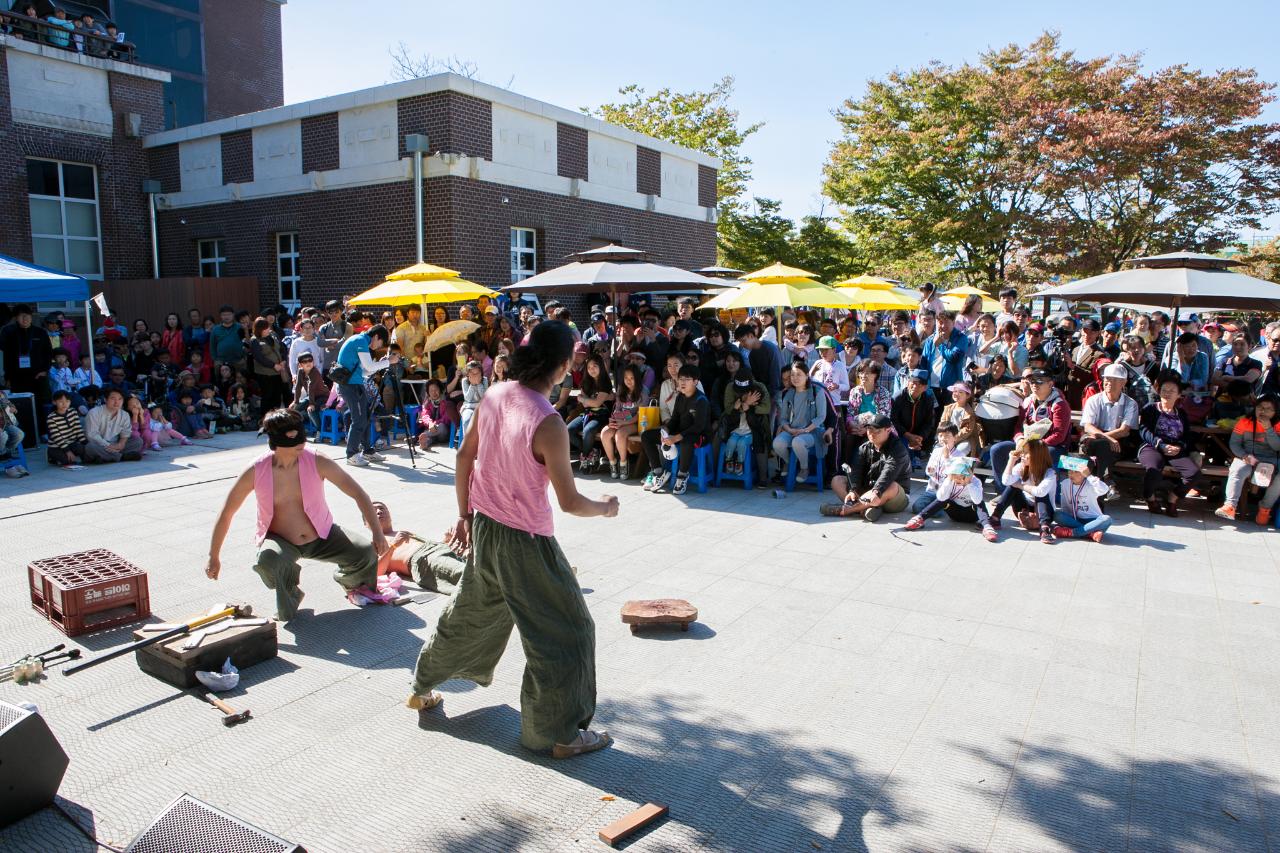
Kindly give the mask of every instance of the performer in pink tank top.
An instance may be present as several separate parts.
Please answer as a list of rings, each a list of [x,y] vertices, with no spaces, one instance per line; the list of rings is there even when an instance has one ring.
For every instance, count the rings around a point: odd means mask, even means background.
[[[268,437],[270,450],[240,475],[228,494],[214,527],[205,574],[215,581],[221,572],[220,552],[233,517],[250,494],[256,495],[258,556],[254,568],[268,588],[276,590],[277,618],[285,622],[295,615],[304,595],[299,587],[300,569],[298,561],[304,558],[337,564],[334,576],[353,603],[375,599],[378,557],[388,547],[371,499],[352,478],[329,458],[315,454],[305,448],[305,432],[301,414],[287,409],[276,409],[264,416],[262,429]],[[333,522],[324,494],[324,481],[331,482],[356,502],[374,534],[372,543],[360,536],[351,536]]]
[[[447,544],[468,558],[461,580],[418,659],[409,707],[421,712],[443,701],[435,686],[457,677],[488,686],[514,626],[519,631],[527,660],[521,695],[521,741],[525,746],[563,759],[608,746],[609,734],[588,729],[595,710],[594,625],[574,573],[554,537],[553,515],[547,492],[550,484],[563,511],[580,516],[616,516],[619,502],[612,496],[596,502],[578,493],[570,464],[567,427],[548,399],[552,388],[559,386],[570,368],[575,340],[568,325],[547,321],[534,328],[528,344],[517,349],[512,366],[513,381],[492,385],[480,404],[458,454],[455,484],[460,514]]]

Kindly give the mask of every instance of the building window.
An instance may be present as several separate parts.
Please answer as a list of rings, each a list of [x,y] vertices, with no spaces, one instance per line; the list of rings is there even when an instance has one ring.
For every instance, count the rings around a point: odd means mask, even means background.
[[[28,188],[34,263],[93,279],[102,279],[101,247],[95,167],[87,165],[32,159],[27,161]]]
[[[276,234],[278,278],[280,303],[292,309],[300,307],[300,276],[298,238],[296,231]]]
[[[218,239],[207,239],[198,241],[199,259],[199,273],[201,277],[217,278],[222,277],[222,267],[226,260],[223,249],[222,241]]]
[[[536,272],[536,231],[530,228],[512,227],[510,233],[511,284],[517,283],[533,276]]]

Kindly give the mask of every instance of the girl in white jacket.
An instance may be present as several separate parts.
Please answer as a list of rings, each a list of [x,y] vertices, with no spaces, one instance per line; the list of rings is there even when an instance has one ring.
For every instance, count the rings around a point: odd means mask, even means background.
[[[1023,434],[1010,455],[1000,478],[1004,488],[991,513],[993,525],[998,531],[1001,518],[1006,510],[1012,507],[1025,528],[1034,532],[1038,524],[1041,542],[1048,543],[1053,542],[1053,498],[1057,490],[1057,480],[1046,445],[1038,437],[1029,437],[1027,433],[1039,425],[1034,425]]]
[[[1109,486],[1092,473],[1089,460],[1082,457],[1062,456],[1058,466],[1066,471],[1066,477],[1059,480],[1057,506],[1054,516],[1057,523],[1052,533],[1059,538],[1086,537],[1097,543],[1102,542],[1104,532],[1112,524],[1112,519],[1103,512],[1098,499],[1108,494]]]
[[[992,542],[997,541],[997,534],[983,501],[983,486],[981,481],[973,476],[974,458],[959,457],[951,460],[945,476],[937,487],[935,499],[919,513],[906,523],[905,530],[917,530],[923,527],[927,519],[944,510],[952,521],[980,525],[984,538]]]

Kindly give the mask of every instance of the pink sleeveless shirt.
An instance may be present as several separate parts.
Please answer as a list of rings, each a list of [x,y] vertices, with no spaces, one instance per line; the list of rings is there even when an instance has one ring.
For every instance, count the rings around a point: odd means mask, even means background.
[[[533,392],[514,380],[491,385],[481,403],[478,418],[478,455],[470,480],[470,507],[507,526],[537,535],[550,537],[554,535],[553,515],[547,492],[549,480],[545,467],[533,457],[532,442],[535,431],[545,418],[556,413],[547,396]]]
[[[333,520],[324,495],[323,479],[318,475],[314,452],[304,449],[299,456],[297,469],[300,482],[304,511],[321,540],[327,538],[333,525]],[[268,534],[274,513],[274,487],[272,463],[273,454],[269,451],[254,463],[254,485],[257,504],[257,518],[256,541],[260,545]]]

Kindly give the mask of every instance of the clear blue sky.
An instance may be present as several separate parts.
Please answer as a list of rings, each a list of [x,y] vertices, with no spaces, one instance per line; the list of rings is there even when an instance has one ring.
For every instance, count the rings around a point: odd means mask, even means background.
[[[692,0],[618,4],[588,4],[558,0],[535,2],[436,3],[425,0],[385,0],[367,5],[333,0],[293,0],[284,7],[285,92],[289,103],[381,84],[392,79],[388,48],[403,40],[413,52],[464,58],[478,64],[480,79],[574,110],[612,100],[618,87],[634,81],[647,88],[703,89],[727,73],[737,78],[735,103],[745,122],[766,122],[745,149],[754,161],[751,193],[783,200],[785,213],[795,218],[820,209],[820,171],[838,127],[830,112],[846,98],[861,93],[867,80],[936,60],[952,65],[974,60],[982,49],[1012,42],[1027,44],[1046,28],[1060,31],[1065,45],[1083,56],[1141,52],[1152,69],[1180,63],[1206,70],[1253,66],[1266,81],[1280,82],[1280,54],[1274,44],[1280,16],[1275,0],[1242,0],[1219,4],[1181,0],[1074,0],[1003,2],[760,2],[749,0],[730,5]],[[1280,122],[1280,105],[1272,104],[1266,117]]]

